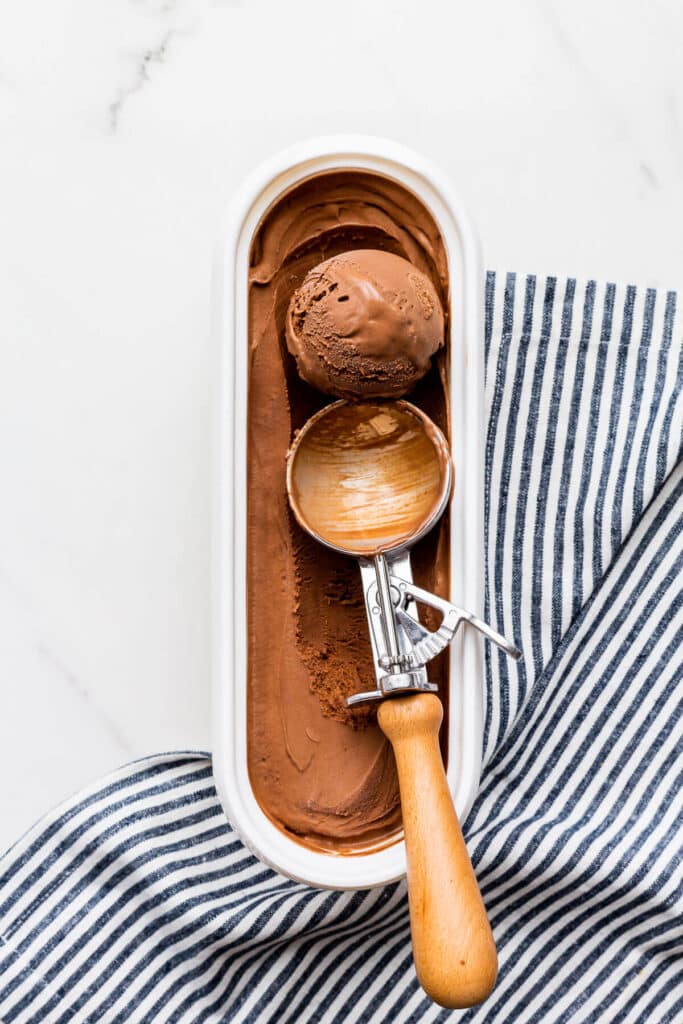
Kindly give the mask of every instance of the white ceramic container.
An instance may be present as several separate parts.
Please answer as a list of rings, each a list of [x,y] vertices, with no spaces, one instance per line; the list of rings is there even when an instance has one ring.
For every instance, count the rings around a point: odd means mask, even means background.
[[[215,329],[219,354],[216,365],[213,554],[213,767],[218,792],[229,820],[253,854],[282,874],[317,887],[337,889],[367,888],[395,881],[405,873],[405,846],[401,841],[379,851],[355,855],[337,855],[311,850],[284,835],[263,813],[252,792],[247,767],[246,537],[247,289],[250,241],[264,213],[277,199],[303,179],[322,171],[358,168],[394,179],[415,194],[431,212],[445,243],[449,267],[451,300],[450,333],[451,443],[456,483],[451,509],[451,601],[479,615],[483,613],[484,539],[483,276],[478,242],[468,216],[448,182],[427,159],[391,141],[363,136],[321,137],[298,145],[269,159],[246,182],[231,205],[219,236],[215,281]],[[461,818],[469,808],[478,789],[482,754],[484,666],[482,641],[473,630],[462,629],[450,649],[450,699],[447,776]]]

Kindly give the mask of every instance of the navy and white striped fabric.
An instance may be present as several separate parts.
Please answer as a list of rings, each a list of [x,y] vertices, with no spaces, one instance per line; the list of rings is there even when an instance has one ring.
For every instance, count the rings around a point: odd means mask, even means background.
[[[278,1022],[427,1022],[459,1019],[480,1022],[671,1022],[683,1020],[683,832],[681,699],[682,693],[683,350],[674,294],[570,280],[488,274],[486,287],[488,617],[525,652],[520,666],[489,655],[485,763],[481,792],[464,828],[497,939],[501,966],[497,989],[482,1008],[452,1015],[426,1000],[412,969],[405,885],[347,894],[311,890],[276,875],[246,852],[222,815],[205,754],[160,755],[123,768],[56,810],[0,860],[0,1021],[5,1022]]]

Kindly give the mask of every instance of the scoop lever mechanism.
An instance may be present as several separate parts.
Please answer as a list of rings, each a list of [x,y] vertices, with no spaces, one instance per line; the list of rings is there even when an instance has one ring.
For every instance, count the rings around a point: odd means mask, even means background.
[[[359,559],[377,685],[377,689],[351,695],[346,702],[348,706],[383,699],[392,694],[422,691],[433,692],[439,688],[427,680],[426,665],[452,642],[462,624],[466,623],[517,661],[522,655],[514,645],[473,614],[414,584],[409,553],[402,551],[391,556],[380,554],[371,560]],[[418,620],[416,602],[434,608],[444,616],[437,630],[431,631]]]

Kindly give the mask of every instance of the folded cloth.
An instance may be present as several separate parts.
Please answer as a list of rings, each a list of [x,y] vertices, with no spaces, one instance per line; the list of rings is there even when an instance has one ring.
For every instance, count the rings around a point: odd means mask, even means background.
[[[221,814],[207,756],[195,753],[164,754],[131,764],[79,794],[43,820],[0,861],[0,1020],[9,1022],[316,1022],[539,1021],[671,1022],[682,1019],[683,933],[680,860],[683,836],[681,709],[682,683],[683,348],[676,324],[676,294],[570,280],[488,274],[486,282],[487,430],[486,463],[487,615],[494,626],[521,646],[525,658],[518,667],[489,651],[484,768],[480,793],[464,828],[498,943],[500,966],[498,985],[483,1007],[451,1014],[428,1001],[413,972],[404,884],[354,894],[315,891],[274,874],[246,851]]]

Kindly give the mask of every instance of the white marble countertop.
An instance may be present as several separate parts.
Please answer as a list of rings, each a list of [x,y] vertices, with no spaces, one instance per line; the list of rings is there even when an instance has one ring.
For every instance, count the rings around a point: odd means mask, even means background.
[[[347,0],[343,5],[252,0],[21,0],[0,12],[0,682],[0,756],[4,773],[0,847],[7,845],[45,809],[106,770],[152,751],[209,745],[209,397],[214,361],[209,339],[212,242],[221,210],[239,180],[265,155],[310,135],[359,131],[392,137],[427,153],[451,175],[478,225],[488,266],[610,277],[663,286],[680,280],[683,268],[683,81],[680,72],[683,8],[674,0],[597,0],[466,3]]]

